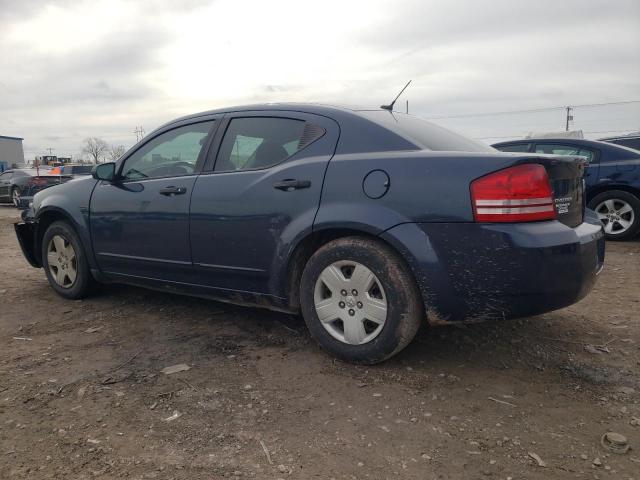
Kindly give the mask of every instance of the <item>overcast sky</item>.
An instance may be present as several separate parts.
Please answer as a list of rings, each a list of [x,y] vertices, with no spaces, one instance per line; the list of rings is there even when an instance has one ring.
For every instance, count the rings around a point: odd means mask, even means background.
[[[401,110],[408,99],[410,112],[426,118],[610,102],[640,100],[640,0],[502,0],[434,1],[430,0],[304,1],[194,0],[80,1],[0,0],[0,135],[23,136],[26,158],[47,153],[49,146],[56,155],[79,154],[84,137],[101,136],[109,143],[130,146],[135,142],[134,128],[141,124],[147,132],[176,116],[219,107],[258,102],[287,101],[329,102],[376,107],[391,100],[409,78],[414,81],[397,105]],[[561,130],[564,126],[564,110],[558,109],[544,112],[440,119],[436,121],[478,138],[492,139],[543,130]],[[640,102],[599,107],[576,108],[574,126],[597,138],[603,132],[640,130]]]

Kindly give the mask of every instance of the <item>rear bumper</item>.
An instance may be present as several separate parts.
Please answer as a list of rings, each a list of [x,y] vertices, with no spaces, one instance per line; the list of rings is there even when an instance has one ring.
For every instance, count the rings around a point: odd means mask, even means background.
[[[604,263],[604,238],[601,223],[589,216],[581,225],[572,229],[556,221],[521,224],[482,224],[470,223],[406,224],[397,226],[383,234],[383,238],[401,247],[410,263],[422,293],[429,322],[434,324],[462,321],[515,318],[539,314],[568,306],[580,300],[591,290]]]
[[[20,222],[14,224],[16,235],[24,256],[32,267],[40,268],[42,266],[38,255],[36,255],[37,249],[36,234],[37,226],[37,222]]]

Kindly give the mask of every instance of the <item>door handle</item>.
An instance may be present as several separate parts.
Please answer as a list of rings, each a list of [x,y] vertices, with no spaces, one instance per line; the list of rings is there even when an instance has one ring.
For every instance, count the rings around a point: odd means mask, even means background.
[[[284,191],[291,191],[299,189],[309,188],[311,185],[311,181],[307,180],[284,179],[286,180],[277,182],[272,186],[275,188]]]
[[[167,186],[158,191],[160,192],[159,193],[166,196],[179,195],[186,193],[187,190],[186,187]]]

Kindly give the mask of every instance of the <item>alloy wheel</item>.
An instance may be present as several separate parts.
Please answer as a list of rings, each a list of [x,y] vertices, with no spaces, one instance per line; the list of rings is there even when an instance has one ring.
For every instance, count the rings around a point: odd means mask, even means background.
[[[374,273],[367,267],[355,261],[339,261],[331,264],[322,271],[315,284],[314,297],[314,302],[317,315],[323,327],[334,338],[344,343],[352,345],[361,345],[370,342],[380,334],[385,324],[387,317],[387,299],[381,283]]]
[[[77,274],[77,268],[76,253],[72,244],[61,235],[56,235],[51,238],[47,247],[47,259],[48,267],[52,277],[57,284],[64,288],[71,288],[76,280]]]
[[[624,200],[614,198],[605,200],[596,206],[595,211],[604,227],[605,233],[612,235],[618,235],[624,233],[633,225],[635,216],[632,206]]]
[[[19,190],[15,189],[13,190],[12,199],[13,203],[15,207],[19,207],[20,206],[20,202],[21,196]]]

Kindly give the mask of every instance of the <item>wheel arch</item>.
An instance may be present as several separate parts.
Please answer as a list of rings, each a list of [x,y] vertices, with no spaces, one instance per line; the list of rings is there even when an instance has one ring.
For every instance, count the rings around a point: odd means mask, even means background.
[[[46,207],[38,214],[38,226],[36,231],[35,246],[35,250],[34,254],[37,260],[42,264],[42,241],[45,233],[51,224],[57,221],[64,221],[70,225],[82,240],[77,227],[71,215],[59,208],[55,207]]]
[[[300,311],[299,287],[303,270],[309,259],[318,249],[327,243],[337,239],[354,236],[367,238],[382,243],[395,252],[404,263],[417,286],[422,297],[422,291],[416,279],[415,272],[411,264],[396,243],[373,233],[370,229],[347,227],[329,227],[318,230],[314,230],[300,240],[293,249],[286,262],[284,291],[287,298],[289,308],[294,311]]]
[[[592,187],[587,191],[586,200],[587,203],[591,202],[596,196],[602,193],[613,190],[617,190],[624,191],[633,195],[640,199],[640,189],[630,185],[620,184],[605,184]]]

